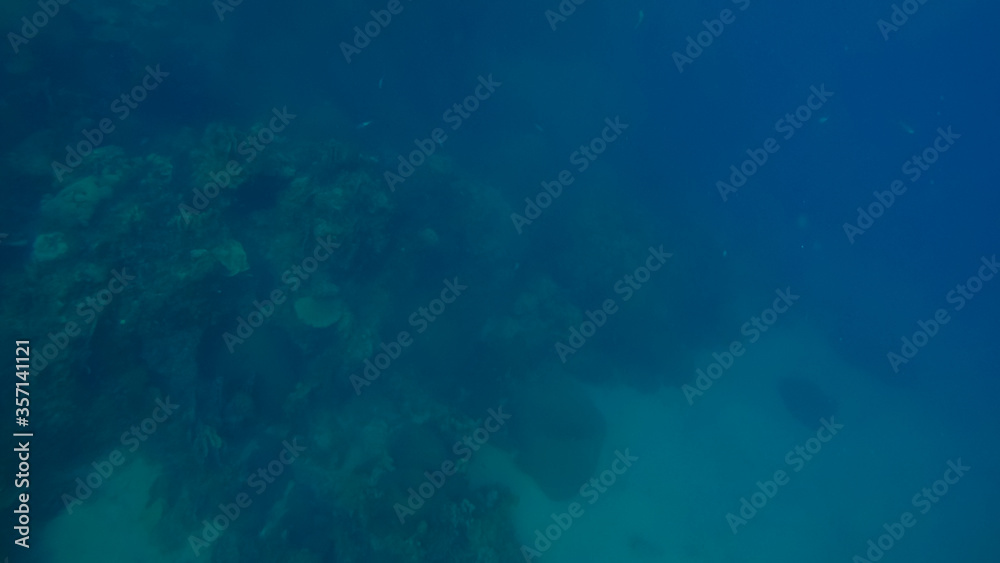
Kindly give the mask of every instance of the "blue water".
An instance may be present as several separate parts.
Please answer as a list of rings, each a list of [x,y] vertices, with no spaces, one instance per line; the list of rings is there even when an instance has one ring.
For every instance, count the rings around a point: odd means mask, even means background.
[[[996,170],[1000,50],[992,27],[1000,13],[993,5],[935,0],[812,6],[739,0],[683,5],[638,2],[430,3],[409,0],[271,5],[261,3],[55,0],[0,7],[6,37],[0,94],[2,327],[14,359],[8,385],[15,396],[1,490],[8,533],[3,556],[14,561],[561,562],[997,561],[996,508],[1000,507],[996,359],[1000,281]]]

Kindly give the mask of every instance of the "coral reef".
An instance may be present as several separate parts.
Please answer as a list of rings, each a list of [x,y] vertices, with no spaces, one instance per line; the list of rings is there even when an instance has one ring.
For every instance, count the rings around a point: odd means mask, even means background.
[[[143,531],[155,527],[155,540],[164,552],[174,552],[247,487],[248,479],[273,461],[283,442],[302,438],[307,451],[253,499],[253,507],[212,543],[210,561],[410,561],[499,562],[519,559],[511,515],[517,499],[501,486],[471,482],[465,461],[413,518],[402,520],[393,505],[406,502],[427,471],[454,457],[453,443],[480,427],[484,403],[511,402],[521,418],[497,436],[496,447],[520,452],[520,465],[553,498],[563,498],[593,467],[604,437],[603,421],[576,382],[553,366],[531,372],[567,327],[580,321],[588,287],[568,288],[558,275],[520,267],[530,252],[529,243],[510,234],[508,197],[492,182],[465,177],[459,161],[439,153],[401,193],[391,193],[383,183],[384,161],[329,133],[311,137],[281,136],[249,161],[239,146],[262,129],[257,114],[177,126],[147,144],[139,111],[109,144],[99,147],[59,183],[47,165],[60,151],[57,131],[74,130],[79,119],[54,114],[54,125],[21,136],[4,165],[21,181],[39,210],[37,220],[24,227],[26,260],[0,270],[7,292],[0,308],[13,333],[34,335],[44,363],[36,367],[45,401],[36,411],[45,431],[65,441],[58,453],[39,452],[39,465],[63,468],[46,477],[46,517],[59,510],[59,496],[98,453],[120,444],[122,432],[148,417],[154,399],[170,395],[182,407],[140,450],[147,462],[162,468],[141,511]],[[150,44],[141,35],[164,33],[155,16],[159,10],[184,10],[161,0],[142,0],[136,10],[72,8],[100,45],[90,56],[128,48],[145,55]],[[475,297],[464,297],[424,331],[413,324],[413,313],[440,295],[442,278],[470,281]],[[418,344],[398,355],[359,400],[348,381],[404,331]],[[32,88],[51,94],[51,105],[85,114],[99,102],[36,83]],[[557,264],[584,282],[607,273],[567,252]],[[620,252],[634,240],[589,227],[591,243]]]
[[[69,248],[64,235],[59,232],[40,234],[35,240],[32,246],[32,259],[37,262],[45,262],[60,258],[66,254]]]

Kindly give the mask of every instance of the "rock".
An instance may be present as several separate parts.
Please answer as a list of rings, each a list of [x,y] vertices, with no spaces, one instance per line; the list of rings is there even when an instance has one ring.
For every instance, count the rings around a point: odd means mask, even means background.
[[[324,298],[304,297],[294,301],[294,307],[298,318],[307,325],[317,328],[325,328],[336,324],[344,315],[346,307],[341,300],[333,298]]]
[[[523,387],[518,395],[514,397],[509,406],[511,433],[517,452],[517,462],[520,468],[534,479],[550,499],[559,501],[568,500],[579,494],[580,487],[591,478],[598,466],[606,431],[604,418],[581,385],[574,379],[558,373],[548,373],[541,382]]]
[[[99,183],[94,176],[89,176],[68,186],[52,197],[43,201],[41,205],[41,215],[46,219],[63,226],[73,226],[80,225],[87,226],[99,203],[113,194],[109,186]]]
[[[245,250],[239,242],[231,239],[229,239],[212,250],[213,254],[226,269],[229,276],[234,276],[249,269],[247,257]]]

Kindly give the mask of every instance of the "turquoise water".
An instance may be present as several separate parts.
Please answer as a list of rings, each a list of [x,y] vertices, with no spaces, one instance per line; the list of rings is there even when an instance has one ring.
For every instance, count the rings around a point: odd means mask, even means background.
[[[937,0],[807,6],[738,0],[686,5],[635,2],[431,3],[407,0],[279,5],[221,0],[185,4],[165,1],[43,0],[0,7],[7,41],[0,94],[2,327],[11,355],[9,445],[1,488],[8,532],[3,553],[9,561],[416,562],[643,563],[996,561],[997,449],[996,315],[1000,305],[996,179],[996,7]]]

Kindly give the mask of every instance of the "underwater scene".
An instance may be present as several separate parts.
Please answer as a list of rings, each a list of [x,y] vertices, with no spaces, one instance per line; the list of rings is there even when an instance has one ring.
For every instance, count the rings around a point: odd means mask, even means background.
[[[966,0],[890,0],[833,2],[586,0],[465,1],[7,0],[0,5],[0,209],[0,333],[7,356],[0,490],[4,527],[1,563],[881,563],[1000,562],[1000,369],[1000,186],[995,162],[1000,151],[1000,5]]]

